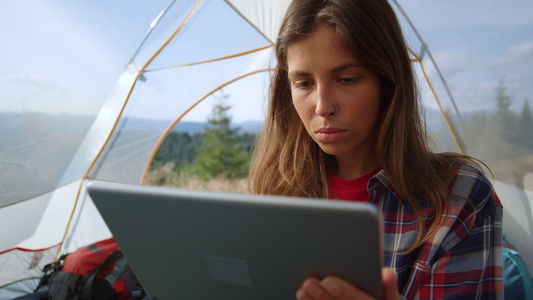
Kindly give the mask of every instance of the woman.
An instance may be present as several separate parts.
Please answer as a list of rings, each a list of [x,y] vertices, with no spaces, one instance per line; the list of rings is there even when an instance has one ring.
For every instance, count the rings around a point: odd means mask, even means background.
[[[501,226],[502,208],[488,180],[484,177],[474,159],[459,154],[431,152],[427,144],[426,132],[420,114],[416,84],[407,48],[396,15],[386,0],[293,0],[285,16],[276,45],[277,64],[272,79],[267,117],[251,170],[251,189],[254,193],[312,197],[371,202],[379,207],[384,217],[384,259],[383,284],[385,299],[414,298],[492,299],[503,298],[501,259]],[[297,292],[297,299],[362,299],[369,296],[339,278],[330,276],[322,279],[308,278]]]

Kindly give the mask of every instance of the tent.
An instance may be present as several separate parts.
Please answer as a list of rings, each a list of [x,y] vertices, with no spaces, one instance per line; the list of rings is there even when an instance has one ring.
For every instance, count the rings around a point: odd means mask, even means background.
[[[127,1],[65,2],[52,0],[44,2],[27,0],[2,2],[0,12],[3,76],[0,80],[2,94],[0,104],[0,227],[2,231],[0,242],[0,299],[8,299],[36,287],[43,266],[62,254],[112,236],[84,189],[90,179],[136,184],[141,184],[155,152],[169,131],[187,121],[203,121],[220,89],[230,96],[234,122],[261,120],[267,91],[269,70],[273,64],[272,45],[288,1],[284,0],[159,0],[142,3]],[[439,69],[423,33],[396,0],[390,0],[401,18],[410,47],[413,63],[419,75],[429,129],[438,150],[463,152],[493,161],[498,161],[481,141],[497,146],[505,141],[498,134],[471,128],[473,116],[460,104],[470,103],[468,95],[457,98],[457,85],[450,85],[445,79],[446,70]],[[495,187],[505,207],[504,233],[525,255],[529,268],[533,271],[533,194],[531,152],[511,143],[502,153],[521,153],[514,159],[508,158],[500,165],[511,166],[496,174]],[[478,111],[492,111],[477,102]],[[413,2],[403,4],[413,9]]]

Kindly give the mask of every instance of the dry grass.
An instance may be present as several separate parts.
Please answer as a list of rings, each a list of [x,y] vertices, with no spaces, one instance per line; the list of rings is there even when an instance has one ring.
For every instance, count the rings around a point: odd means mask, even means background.
[[[186,174],[177,174],[174,170],[174,166],[171,162],[167,164],[153,168],[148,173],[144,182],[147,185],[157,186],[176,187],[195,190],[202,190],[223,192],[244,193],[249,193],[248,189],[247,178],[244,178],[236,180],[230,180],[222,178],[213,179],[206,182],[194,176]]]

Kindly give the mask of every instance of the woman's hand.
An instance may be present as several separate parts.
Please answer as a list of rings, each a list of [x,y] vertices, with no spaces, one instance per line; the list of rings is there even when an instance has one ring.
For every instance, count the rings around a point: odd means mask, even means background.
[[[329,276],[321,280],[314,278],[309,278],[304,281],[301,287],[296,294],[296,298],[299,300],[352,300],[376,299],[360,290],[349,283],[335,276]],[[396,300],[400,299],[397,284],[397,276],[394,270],[385,267],[382,271],[382,282],[385,300]]]

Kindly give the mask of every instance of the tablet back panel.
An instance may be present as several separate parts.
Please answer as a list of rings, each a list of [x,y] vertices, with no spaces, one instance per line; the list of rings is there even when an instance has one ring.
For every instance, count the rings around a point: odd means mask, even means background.
[[[303,280],[309,276],[323,277],[330,274],[336,275],[356,284],[376,297],[381,298],[381,250],[379,213],[373,205],[363,203],[269,196],[221,193],[156,187],[127,185],[95,181],[89,184],[88,192],[149,296],[154,300],[173,299],[253,299],[257,300],[292,299]]]

